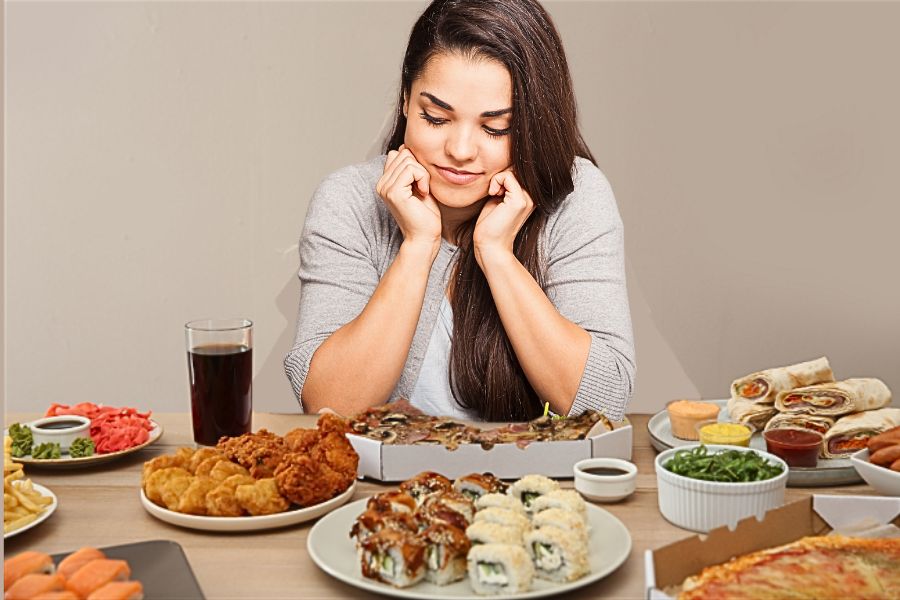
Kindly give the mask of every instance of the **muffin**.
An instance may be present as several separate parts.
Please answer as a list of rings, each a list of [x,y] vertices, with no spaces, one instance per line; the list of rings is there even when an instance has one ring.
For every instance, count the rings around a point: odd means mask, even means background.
[[[708,402],[685,400],[678,400],[668,403],[667,410],[673,435],[678,439],[696,441],[699,437],[696,426],[700,421],[715,420],[718,416],[720,409],[718,405]]]

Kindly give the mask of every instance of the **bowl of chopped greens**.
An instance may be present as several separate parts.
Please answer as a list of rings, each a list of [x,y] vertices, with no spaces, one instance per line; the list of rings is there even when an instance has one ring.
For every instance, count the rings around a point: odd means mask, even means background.
[[[744,447],[699,444],[671,449],[658,454],[655,463],[657,478],[659,507],[663,516],[676,526],[704,533],[723,525],[733,529],[739,520],[753,515],[761,520],[766,511],[783,505],[789,467],[782,459],[770,453]]]

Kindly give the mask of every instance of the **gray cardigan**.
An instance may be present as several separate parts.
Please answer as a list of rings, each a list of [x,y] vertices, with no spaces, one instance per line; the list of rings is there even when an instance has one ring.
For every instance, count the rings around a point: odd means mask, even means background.
[[[586,330],[592,336],[589,355],[570,414],[576,415],[589,408],[598,410],[614,421],[622,418],[633,390],[635,371],[633,336],[625,280],[623,227],[610,185],[600,170],[586,159],[576,158],[573,169],[576,187],[549,218],[540,241],[547,266],[545,291],[562,316]],[[398,251],[403,238],[394,219],[374,188],[383,171],[384,155],[365,163],[346,167],[328,176],[318,187],[309,206],[299,246],[301,290],[295,342],[284,361],[285,370],[299,401],[313,354],[327,337],[360,314]],[[391,400],[408,396],[415,387],[457,248],[444,240],[431,268],[422,309],[407,360]]]

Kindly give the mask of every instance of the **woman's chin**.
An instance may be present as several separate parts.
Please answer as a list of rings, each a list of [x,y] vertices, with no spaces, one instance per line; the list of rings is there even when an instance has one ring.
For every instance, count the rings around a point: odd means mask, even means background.
[[[432,186],[431,193],[437,202],[442,205],[449,208],[465,208],[470,207],[480,202],[487,194],[487,189],[482,186],[462,187],[451,188],[445,186],[435,189],[436,186]]]

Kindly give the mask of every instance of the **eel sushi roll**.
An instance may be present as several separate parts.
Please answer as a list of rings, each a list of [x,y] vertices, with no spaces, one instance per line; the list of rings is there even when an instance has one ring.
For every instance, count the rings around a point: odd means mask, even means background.
[[[514,511],[501,508],[486,508],[475,513],[475,523],[485,521],[497,524],[506,527],[515,528],[523,531],[529,531],[532,527],[531,522],[527,517],[520,513]]]
[[[367,502],[367,509],[383,513],[396,512],[407,513],[411,514],[416,510],[417,504],[414,498],[405,492],[397,490],[395,491],[385,492],[373,495]]]
[[[473,546],[481,544],[496,543],[502,544],[519,545],[521,546],[524,542],[524,530],[514,527],[506,527],[487,521],[479,521],[469,526],[466,530],[466,535]]]
[[[489,493],[480,497],[475,501],[475,505],[478,510],[490,508],[501,508],[525,515],[525,509],[521,502],[510,495],[498,493]]]
[[[418,527],[417,523],[411,515],[404,513],[383,513],[370,509],[358,516],[356,521],[350,531],[350,537],[356,537],[358,544],[362,543],[367,537],[384,529],[391,529],[413,533],[417,531]]]
[[[572,581],[580,578],[589,572],[586,544],[573,532],[569,532],[555,527],[545,527],[528,532],[525,537],[525,542],[528,553],[533,561],[537,578],[560,582]]]
[[[383,529],[361,542],[360,549],[361,570],[364,577],[377,580],[400,588],[409,586],[419,582],[425,577],[425,557],[426,543],[413,533],[389,529]]]
[[[555,528],[572,532],[586,545],[588,541],[588,530],[584,522],[581,517],[574,513],[560,508],[550,508],[535,514],[532,520],[532,524],[535,529],[546,528]]]
[[[539,514],[541,511],[553,508],[567,510],[579,516],[587,526],[587,517],[586,504],[580,494],[574,490],[556,490],[535,499],[533,503],[533,514]]]
[[[435,523],[422,532],[421,537],[426,541],[425,560],[426,565],[425,580],[440,585],[445,585],[465,578],[467,568],[466,557],[472,543],[461,530],[445,523]]]
[[[442,507],[456,512],[462,515],[468,524],[473,521],[475,512],[475,505],[472,500],[465,495],[454,490],[443,491],[429,495],[418,510],[426,512],[433,509],[431,507]]]
[[[490,473],[473,473],[457,478],[453,484],[453,489],[464,494],[474,501],[484,495],[495,493],[504,494],[509,486],[501,480]]]
[[[529,514],[533,512],[533,502],[539,497],[560,489],[559,482],[542,475],[527,475],[512,484],[507,493],[521,502]]]
[[[418,474],[412,478],[405,481],[398,487],[400,491],[408,493],[415,500],[417,505],[421,505],[427,496],[435,492],[451,490],[453,485],[447,477],[435,472],[427,471]]]
[[[529,590],[534,576],[534,567],[525,549],[521,546],[504,544],[484,544],[472,547],[467,558],[470,583],[476,593],[484,595],[510,594]]]

